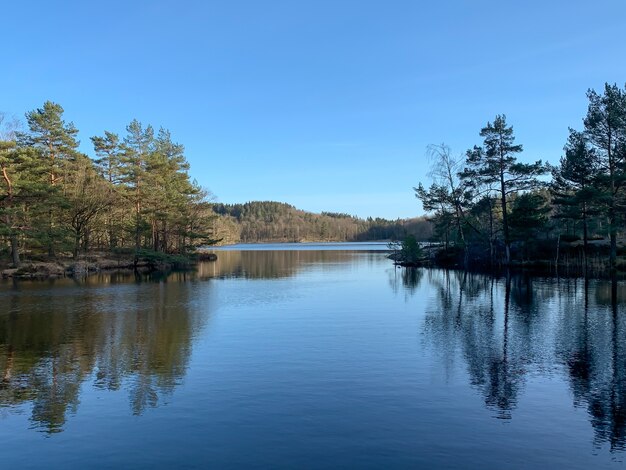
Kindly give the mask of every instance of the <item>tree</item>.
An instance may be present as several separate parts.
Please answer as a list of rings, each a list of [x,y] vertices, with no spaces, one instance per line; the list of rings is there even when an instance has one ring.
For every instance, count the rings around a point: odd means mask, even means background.
[[[64,235],[64,229],[57,224],[59,208],[64,207],[65,203],[62,192],[57,186],[64,184],[68,173],[68,165],[76,159],[76,150],[79,144],[76,138],[78,131],[72,123],[66,123],[63,119],[64,110],[60,105],[47,100],[42,107],[25,114],[29,130],[29,133],[17,133],[17,141],[21,147],[35,150],[41,157],[43,166],[47,168],[48,183],[50,187],[48,203],[49,208],[48,212],[47,231],[41,238],[47,248],[49,256],[55,255],[57,245]]]
[[[525,256],[528,257],[528,247],[535,238],[538,231],[545,226],[548,220],[547,215],[550,211],[546,198],[538,192],[529,192],[518,195],[513,201],[509,221],[513,240],[520,241],[523,243]]]
[[[444,226],[447,233],[450,228],[449,224],[452,219],[465,254],[465,265],[468,261],[467,256],[468,252],[465,231],[466,226],[470,225],[466,213],[472,199],[473,193],[472,189],[467,182],[459,177],[463,163],[463,157],[453,157],[450,147],[445,144],[430,145],[427,150],[432,163],[429,175],[434,181],[427,191],[421,183],[414,189],[417,198],[421,200],[425,212],[435,212],[435,225]]]
[[[153,250],[167,252],[170,248],[169,236],[171,232],[178,232],[182,230],[181,223],[181,216],[186,212],[196,190],[188,176],[189,165],[184,155],[184,146],[172,141],[171,134],[167,129],[161,127],[154,142],[154,148],[147,166],[147,183],[149,190],[148,204],[149,208],[147,212],[150,219],[152,246]]]
[[[15,200],[14,186],[16,177],[14,174],[16,157],[15,156],[16,151],[15,132],[19,124],[15,121],[8,121],[5,115],[0,113],[0,171],[5,190],[2,196],[3,205],[2,206],[4,229],[10,240],[11,254],[13,265],[19,268],[20,262],[18,233],[14,224],[14,208]]]
[[[601,170],[596,180],[603,190],[604,207],[608,218],[610,243],[610,266],[615,268],[617,255],[617,230],[620,196],[626,180],[626,91],[621,89],[616,85],[610,85],[606,83],[604,90],[604,95],[599,95],[596,91],[590,89],[587,94],[589,102],[586,118],[584,118],[585,136],[587,140],[596,153],[600,169]]]
[[[516,192],[536,188],[539,184],[538,179],[546,170],[541,161],[530,164],[517,163],[516,154],[521,153],[523,149],[522,145],[515,144],[512,126],[507,125],[505,115],[497,115],[493,123],[489,122],[480,132],[480,136],[484,138],[483,147],[476,146],[467,152],[466,162],[467,166],[462,175],[464,180],[470,185],[476,186],[481,184],[493,189],[499,195],[502,212],[502,225],[505,249],[505,263],[509,264],[511,260],[510,250],[511,238],[508,216],[507,197]]]
[[[111,190],[108,182],[99,177],[91,161],[85,156],[80,156],[74,164],[67,186],[68,209],[66,212],[67,220],[73,231],[73,257],[78,259],[82,240],[85,251],[88,247],[88,236],[89,224],[99,215],[111,207],[117,198]]]
[[[12,261],[14,266],[19,267],[20,263],[18,236],[16,229],[13,222],[14,220],[13,212],[14,208],[14,177],[11,173],[11,167],[15,157],[15,141],[10,141],[0,140],[0,170],[3,182],[5,185],[5,191],[2,197],[3,203],[2,211],[3,215],[4,230],[8,236],[10,241]]]
[[[122,160],[123,164],[123,181],[130,192],[130,197],[133,202],[135,215],[134,237],[135,241],[135,247],[137,250],[141,248],[141,238],[143,226],[142,210],[143,196],[143,186],[145,182],[146,172],[146,167],[152,151],[154,140],[154,132],[152,126],[147,126],[144,130],[141,123],[135,119],[126,127],[127,135],[124,139]]]
[[[121,175],[121,161],[122,157],[121,153],[119,136],[106,130],[103,136],[93,136],[91,138],[97,158],[94,161],[99,172],[111,185],[119,183]]]
[[[581,221],[583,228],[583,251],[585,259],[585,264],[588,254],[588,245],[589,231],[588,227],[590,215],[594,213],[593,205],[600,200],[600,192],[596,185],[599,174],[599,164],[596,150],[590,147],[584,133],[570,129],[570,134],[564,148],[565,154],[560,160],[559,166],[552,168],[552,174],[553,180],[550,188],[553,195],[553,203],[562,210],[556,216]]]
[[[99,174],[109,183],[108,188],[109,196],[117,195],[116,187],[122,182],[122,151],[118,135],[109,131],[105,131],[103,136],[93,136],[91,138],[97,158],[94,161]],[[114,225],[113,218],[123,218],[123,212],[112,207],[114,213],[108,210],[105,222],[109,248],[114,248],[118,245],[119,233],[119,223]]]
[[[42,156],[48,160],[50,184],[53,186],[61,182],[65,163],[74,159],[76,155],[76,150],[79,144],[76,138],[78,132],[73,123],[66,123],[63,119],[64,110],[60,105],[47,100],[42,107],[25,114],[30,133],[18,133],[18,139],[21,144],[40,150]]]

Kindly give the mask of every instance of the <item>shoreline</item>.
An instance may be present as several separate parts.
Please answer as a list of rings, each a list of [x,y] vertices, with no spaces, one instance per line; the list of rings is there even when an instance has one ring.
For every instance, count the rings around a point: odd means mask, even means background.
[[[19,268],[9,267],[0,267],[0,279],[21,279],[25,280],[32,279],[42,280],[47,279],[83,277],[104,272],[116,272],[133,271],[145,274],[156,272],[164,272],[174,270],[190,270],[201,261],[216,261],[217,255],[213,253],[201,252],[184,260],[156,260],[141,259],[137,260],[128,257],[120,258],[102,256],[102,257],[95,256],[76,261],[72,259],[62,259],[50,261],[27,261],[22,263]]]
[[[618,268],[613,270],[604,268],[595,267],[591,265],[585,268],[585,266],[561,263],[557,264],[553,261],[549,260],[515,261],[507,265],[490,266],[486,264],[476,264],[465,267],[460,263],[443,263],[430,259],[421,259],[417,261],[403,261],[396,259],[393,254],[386,257],[392,261],[394,266],[409,269],[439,269],[491,275],[495,277],[501,277],[509,274],[524,274],[541,277],[562,278],[572,278],[570,277],[597,279],[607,279],[616,278],[621,280],[626,278],[626,270]]]

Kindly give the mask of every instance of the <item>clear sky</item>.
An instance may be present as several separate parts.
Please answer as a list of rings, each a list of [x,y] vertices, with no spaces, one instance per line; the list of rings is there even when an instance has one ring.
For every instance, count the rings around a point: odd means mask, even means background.
[[[83,152],[92,154],[89,137],[109,130],[122,133],[132,118],[171,129],[174,139],[185,145],[192,175],[222,202],[277,199],[307,210],[345,212],[361,216],[408,217],[422,213],[411,187],[428,182],[427,144],[445,142],[459,154],[480,141],[478,130],[498,113],[505,113],[525,151],[521,159],[558,161],[569,127],[579,127],[586,108],[586,89],[602,87],[604,82],[626,82],[626,1],[436,1],[351,0],[93,1],[19,1],[3,2],[0,110],[19,116],[49,100],[60,103],[80,131]]]

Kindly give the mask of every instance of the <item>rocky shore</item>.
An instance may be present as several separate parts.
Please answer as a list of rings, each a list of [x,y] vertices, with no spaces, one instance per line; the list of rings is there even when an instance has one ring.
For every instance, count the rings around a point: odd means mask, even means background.
[[[39,279],[69,277],[82,277],[100,272],[123,271],[127,270],[143,272],[168,271],[174,269],[189,269],[199,261],[215,261],[218,257],[213,253],[201,252],[190,258],[185,263],[168,261],[143,259],[136,260],[132,257],[118,258],[96,257],[78,261],[72,260],[39,261],[25,262],[18,268],[12,268],[0,269],[0,278],[7,279]]]

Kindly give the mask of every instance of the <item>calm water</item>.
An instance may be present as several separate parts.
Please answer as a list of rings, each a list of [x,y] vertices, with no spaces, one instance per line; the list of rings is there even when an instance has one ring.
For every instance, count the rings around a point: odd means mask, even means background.
[[[3,468],[170,468],[175,467],[342,468],[619,468],[625,464],[626,440],[626,285],[607,281],[562,280],[523,277],[497,278],[436,270],[397,271],[380,251],[300,250],[219,251],[219,261],[202,265],[197,273],[140,279],[123,275],[92,277],[79,281],[0,283],[0,460]]]

